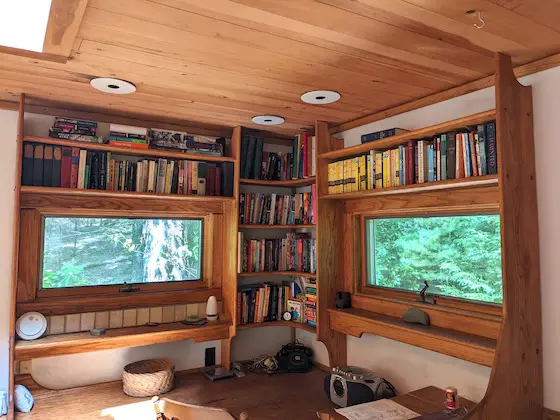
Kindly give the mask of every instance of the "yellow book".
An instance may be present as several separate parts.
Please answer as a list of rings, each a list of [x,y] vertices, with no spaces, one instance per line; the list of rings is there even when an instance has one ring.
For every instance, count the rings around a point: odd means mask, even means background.
[[[337,194],[341,192],[340,189],[341,178],[340,169],[342,162],[338,160],[335,164],[335,174],[334,189],[334,193]]]
[[[383,165],[382,169],[383,173],[383,188],[386,188],[390,186],[389,169],[389,158],[390,152],[388,151],[384,151],[382,155],[383,157]]]
[[[332,194],[333,192],[333,187],[332,183],[333,177],[333,169],[335,164],[333,163],[329,163],[328,166],[327,176],[328,190],[327,188],[328,194]]]
[[[359,189],[361,191],[367,190],[368,175],[367,170],[367,163],[366,156],[364,155],[359,157],[359,172],[360,176]]]
[[[352,158],[352,192],[356,192],[358,191],[359,179],[359,161],[358,157],[354,157],[356,158]]]
[[[348,181],[350,177],[349,176],[349,160],[344,160],[343,163],[343,170],[344,174],[343,179],[343,192],[348,192],[350,185]]]
[[[394,181],[394,186],[400,186],[400,153],[399,149],[395,149],[394,152],[394,177],[395,183]]]
[[[375,188],[383,188],[383,154],[380,152],[376,152],[375,155]]]
[[[341,162],[339,162],[339,193],[343,193],[344,191],[344,164],[341,160]]]
[[[389,180],[388,187],[393,187],[394,185],[394,150],[389,150],[389,154],[388,171],[389,175],[388,176]]]
[[[374,169],[372,163],[372,159],[374,159],[374,155],[372,150],[367,156],[366,159],[366,187],[367,191],[372,189],[374,185],[373,180],[374,182]]]

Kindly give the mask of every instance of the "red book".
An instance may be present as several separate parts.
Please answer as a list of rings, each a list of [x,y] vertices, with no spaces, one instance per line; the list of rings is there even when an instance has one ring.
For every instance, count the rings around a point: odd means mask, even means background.
[[[186,194],[192,194],[192,169],[193,171],[192,161],[187,161],[187,179]]]
[[[472,176],[478,176],[478,165],[476,149],[474,137],[474,133],[473,132],[469,132],[469,142],[471,154],[472,172]]]
[[[221,190],[221,168],[217,167],[214,172],[215,172],[215,182],[214,191],[216,196],[220,196],[222,195]]]
[[[415,142],[412,140],[407,143],[406,158],[406,181],[405,181],[407,185],[414,184],[414,153],[415,149],[414,144]]]
[[[79,163],[80,157],[80,149],[76,147],[73,147],[72,150],[71,165],[71,169],[70,188],[77,188],[78,176]]]
[[[237,295],[237,299],[236,318],[236,323],[237,325],[241,325],[241,316],[242,296],[242,292],[238,292]]]
[[[61,188],[71,188],[72,163],[72,147],[62,147],[61,171]]]
[[[148,149],[148,144],[143,143],[123,142],[118,141],[114,140],[110,140],[108,144],[112,146],[116,146],[125,148],[144,149]]]

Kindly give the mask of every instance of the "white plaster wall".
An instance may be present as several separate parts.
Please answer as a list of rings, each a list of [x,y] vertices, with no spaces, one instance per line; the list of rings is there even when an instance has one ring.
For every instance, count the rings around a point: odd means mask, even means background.
[[[9,330],[10,318],[11,275],[12,261],[13,216],[14,204],[15,168],[17,125],[17,113],[0,109],[0,141],[2,145],[2,152],[0,156],[0,198],[0,234],[2,238],[0,257],[0,390],[8,389]]]
[[[521,79],[522,84],[533,86],[534,125],[537,171],[537,190],[540,245],[543,329],[544,397],[546,407],[560,411],[560,321],[560,306],[558,302],[560,295],[560,259],[557,254],[560,247],[560,195],[558,191],[557,170],[560,153],[560,66]],[[373,335],[365,335],[360,339],[348,337],[348,363],[372,369],[379,374],[388,378],[400,391],[405,392],[429,385],[444,387],[450,385],[456,386],[461,394],[475,401],[480,400],[486,391],[490,372],[489,368]],[[344,138],[345,148],[359,143],[362,134],[394,127],[416,129],[494,108],[494,88],[489,88],[340,133],[339,137]],[[317,361],[328,365],[328,357],[322,343],[317,343],[311,335],[305,332],[298,332],[298,337],[316,349]]]

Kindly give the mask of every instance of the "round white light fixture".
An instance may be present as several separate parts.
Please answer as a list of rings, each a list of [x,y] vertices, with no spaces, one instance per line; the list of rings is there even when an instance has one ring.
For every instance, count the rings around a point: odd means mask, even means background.
[[[260,115],[252,118],[252,122],[256,124],[263,125],[279,125],[284,123],[285,119],[284,118],[280,116],[268,115]]]
[[[99,77],[91,80],[90,83],[94,88],[105,93],[118,94],[128,94],[136,92],[136,86],[128,81],[113,78]]]
[[[301,95],[301,100],[306,103],[313,104],[328,104],[333,103],[339,100],[341,96],[338,92],[327,90],[318,90],[314,91],[307,92]]]

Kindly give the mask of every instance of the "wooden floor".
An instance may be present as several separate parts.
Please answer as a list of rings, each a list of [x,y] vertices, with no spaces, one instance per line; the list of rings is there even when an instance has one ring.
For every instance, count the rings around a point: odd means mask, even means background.
[[[178,401],[198,405],[225,408],[237,417],[242,411],[248,411],[251,420],[262,419],[289,419],[293,420],[314,419],[317,411],[329,411],[332,407],[323,390],[323,379],[326,374],[318,369],[306,374],[277,374],[272,376],[251,374],[244,377],[212,382],[199,373],[177,374],[176,388],[164,396]],[[122,391],[122,385],[120,381],[61,391],[52,391],[37,387],[30,386],[36,401],[32,413],[17,413],[16,420],[86,420],[95,419],[136,420],[122,415],[123,409],[114,408],[147,400],[128,397]]]

